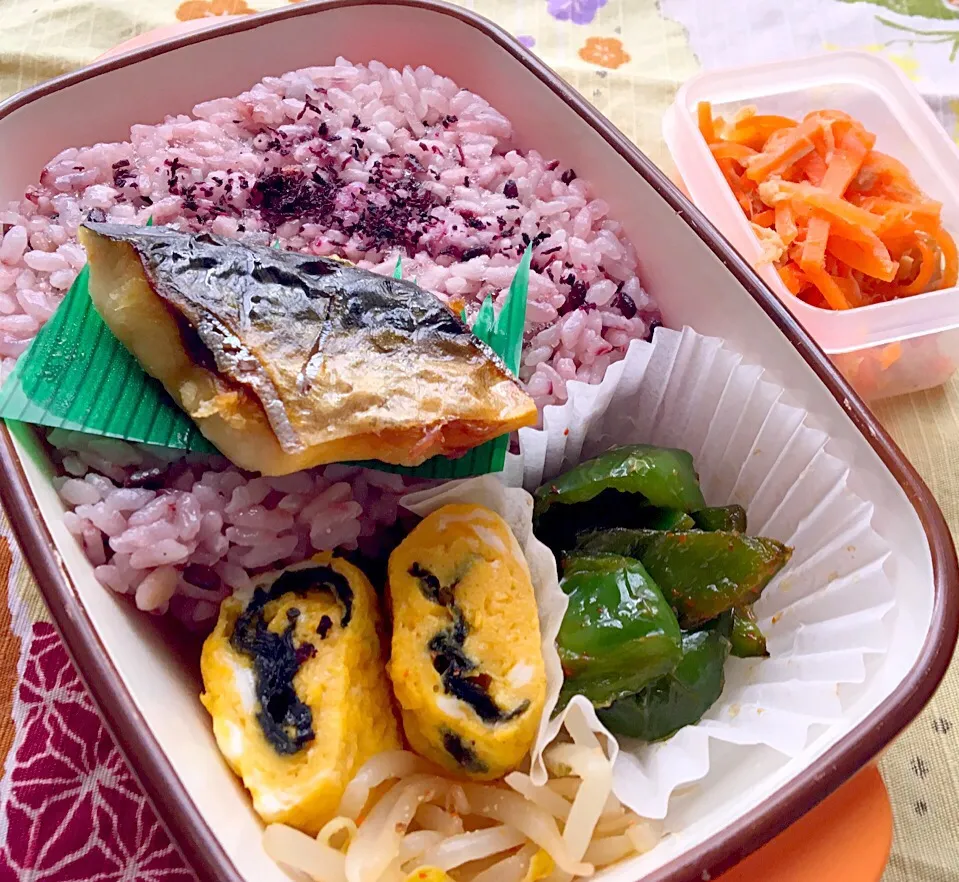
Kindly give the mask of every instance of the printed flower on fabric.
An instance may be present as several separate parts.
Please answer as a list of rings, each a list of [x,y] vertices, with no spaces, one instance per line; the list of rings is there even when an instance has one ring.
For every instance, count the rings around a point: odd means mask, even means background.
[[[564,21],[568,20],[580,25],[592,22],[601,8],[606,5],[607,0],[548,0],[547,11],[556,19]]]
[[[854,46],[843,46],[830,42],[825,42],[822,47],[828,52],[840,52],[852,49],[882,56],[897,66],[913,81],[919,81],[920,62],[909,49],[900,53],[888,51],[891,43],[882,44],[876,43]],[[959,31],[956,36],[959,38]]]
[[[185,21],[218,16],[248,14],[256,11],[243,0],[184,0],[177,9],[176,16],[178,20]]]
[[[0,853],[0,879],[13,878],[38,882],[196,882],[159,822],[108,733],[53,628],[47,623],[34,624],[24,672],[14,707],[20,726],[20,742],[13,756],[7,758],[7,793],[0,827],[9,831]]]
[[[615,69],[631,60],[631,56],[624,50],[622,42],[618,38],[589,37],[584,45],[579,51],[579,56],[585,61],[609,69]]]
[[[901,15],[921,17],[932,19],[948,20],[959,17],[959,0],[842,0],[842,2],[853,3],[868,3]]]

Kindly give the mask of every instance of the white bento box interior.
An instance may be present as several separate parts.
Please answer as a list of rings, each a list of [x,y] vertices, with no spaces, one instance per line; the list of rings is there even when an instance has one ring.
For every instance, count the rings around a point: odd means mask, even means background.
[[[38,175],[44,162],[68,146],[124,138],[132,123],[157,121],[169,113],[188,112],[197,101],[239,93],[263,76],[331,62],[340,54],[358,62],[376,58],[392,66],[426,64],[476,91],[513,120],[521,146],[539,148],[575,168],[612,207],[639,253],[643,284],[661,305],[668,327],[688,325],[703,333],[721,337],[785,388],[790,402],[807,409],[816,426],[830,435],[829,449],[853,466],[850,489],[875,507],[874,526],[895,551],[887,570],[897,595],[896,612],[885,620],[892,633],[889,653],[866,660],[874,670],[865,687],[849,686],[847,712],[840,721],[814,730],[803,753],[791,761],[769,748],[722,746],[707,777],[673,799],[666,827],[672,832],[652,852],[605,872],[605,879],[634,880],[716,833],[775,792],[859,724],[896,688],[916,661],[930,626],[933,606],[933,578],[930,549],[915,511],[889,471],[807,364],[708,247],[635,170],[557,94],[494,41],[454,16],[418,8],[374,4],[312,12],[210,39],[119,68],[40,97],[0,121],[4,160],[0,165],[0,202],[15,199]],[[198,695],[200,686],[194,665],[176,657],[152,621],[96,583],[91,566],[64,525],[62,505],[50,481],[51,467],[34,436],[17,432],[15,442],[21,464],[77,594],[134,703],[204,818],[243,877],[261,882],[287,879],[261,848],[260,824],[240,783],[222,761]]]

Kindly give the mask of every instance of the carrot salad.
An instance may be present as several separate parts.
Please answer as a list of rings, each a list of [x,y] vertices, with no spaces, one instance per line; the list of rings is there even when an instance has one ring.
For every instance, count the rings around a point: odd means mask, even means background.
[[[780,116],[758,114],[754,108],[745,108],[728,121],[714,115],[708,102],[698,105],[699,129],[763,246],[764,261],[773,262],[788,290],[808,303],[828,309],[847,309],[955,286],[959,270],[956,242],[941,224],[941,204],[925,196],[901,162],[874,149],[875,137],[861,123],[839,110],[814,111],[800,121]]]

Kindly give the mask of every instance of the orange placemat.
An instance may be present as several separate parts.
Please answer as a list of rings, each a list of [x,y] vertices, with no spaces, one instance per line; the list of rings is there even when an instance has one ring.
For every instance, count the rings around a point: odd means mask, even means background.
[[[881,878],[887,863],[892,843],[893,819],[887,792],[877,769],[868,767],[774,840],[751,855],[732,870],[722,875],[716,882],[873,882]]]

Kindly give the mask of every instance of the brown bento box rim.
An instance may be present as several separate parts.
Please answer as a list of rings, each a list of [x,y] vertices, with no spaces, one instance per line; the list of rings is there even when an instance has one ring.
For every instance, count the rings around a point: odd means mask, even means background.
[[[652,186],[714,253],[802,355],[897,480],[916,511],[930,545],[935,585],[931,628],[916,663],[896,689],[867,718],[786,785],[723,830],[642,878],[644,882],[689,882],[716,877],[792,824],[873,759],[921,710],[946,672],[959,632],[959,566],[948,526],[932,495],[899,448],[800,325],[731,246],[665,175],[608,121],[567,84],[503,30],[475,13],[435,0],[318,0],[235,20],[134,51],[50,81],[19,94],[0,105],[0,119],[35,100],[76,83],[191,44],[328,9],[382,4],[420,8],[462,21],[495,42],[561,98]],[[0,498],[55,622],[85,682],[101,708],[113,734],[181,850],[202,879],[242,882],[242,877],[206,823],[147,726],[110,659],[58,555],[21,466],[6,425],[0,426]]]

